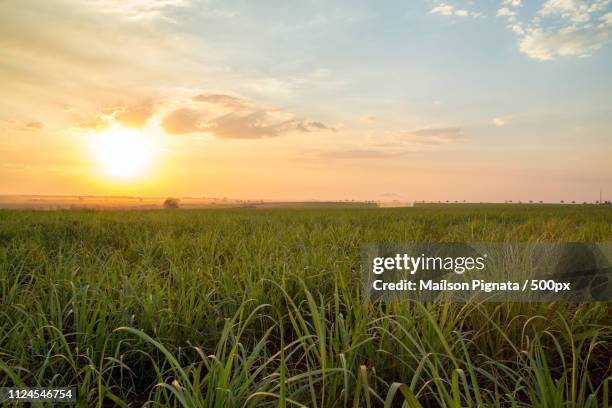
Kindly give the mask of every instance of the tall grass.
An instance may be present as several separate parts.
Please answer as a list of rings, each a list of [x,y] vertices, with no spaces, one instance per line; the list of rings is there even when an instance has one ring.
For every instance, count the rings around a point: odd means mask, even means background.
[[[254,407],[271,406],[346,407],[609,407],[612,370],[612,322],[610,305],[604,303],[486,304],[412,303],[363,304],[359,290],[359,246],[361,242],[528,241],[611,241],[612,210],[594,207],[515,206],[511,207],[374,209],[319,209],[139,211],[0,211],[0,386],[77,386],[80,406]]]

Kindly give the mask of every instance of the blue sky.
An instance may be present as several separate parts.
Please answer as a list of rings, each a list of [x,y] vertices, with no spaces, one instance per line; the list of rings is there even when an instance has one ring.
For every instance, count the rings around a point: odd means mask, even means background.
[[[612,186],[612,75],[612,4],[609,0],[481,1],[274,1],[112,0],[39,2],[25,1],[0,5],[0,85],[6,90],[0,98],[0,153],[5,164],[0,170],[0,190],[7,193],[100,194],[173,194],[295,199],[378,199],[394,196],[407,200],[469,199],[474,201],[514,199],[585,200]],[[87,152],[88,137],[115,126],[135,126],[153,140],[159,153],[154,169],[137,182],[114,181],[97,175],[96,165]]]

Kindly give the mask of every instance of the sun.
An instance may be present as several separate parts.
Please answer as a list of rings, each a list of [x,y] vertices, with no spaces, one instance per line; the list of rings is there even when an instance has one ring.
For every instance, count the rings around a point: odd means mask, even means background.
[[[156,149],[153,139],[141,131],[136,129],[121,128],[118,124],[108,129],[99,132],[95,132],[92,136],[91,147],[94,157],[99,164],[102,171],[105,175],[117,179],[132,179],[144,177],[151,166],[154,158]]]

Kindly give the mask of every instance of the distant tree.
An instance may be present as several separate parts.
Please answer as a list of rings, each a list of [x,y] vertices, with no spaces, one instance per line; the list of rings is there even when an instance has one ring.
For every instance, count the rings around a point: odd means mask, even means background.
[[[563,204],[564,202],[564,200],[561,200],[560,203]]]
[[[509,204],[510,203],[514,202],[512,200],[508,200]]]
[[[529,203],[532,204],[533,202],[533,200],[529,200]]]
[[[177,198],[173,198],[169,197],[164,201],[163,206],[166,209],[178,209],[180,200]]]
[[[571,203],[574,204],[575,204],[575,201],[573,199]]]
[[[542,204],[543,202],[543,200],[540,200],[539,203]]]

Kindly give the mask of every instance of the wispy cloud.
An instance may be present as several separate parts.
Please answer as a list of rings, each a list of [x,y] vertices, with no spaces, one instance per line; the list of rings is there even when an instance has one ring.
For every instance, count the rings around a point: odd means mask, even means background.
[[[120,15],[128,18],[135,19],[165,18],[171,20],[165,13],[173,8],[188,5],[188,1],[184,0],[91,0],[87,3],[96,11]]]
[[[507,7],[503,7],[499,9],[498,9],[496,14],[499,18],[501,16],[508,17],[508,19],[514,20],[516,15],[516,12],[513,10]]]
[[[31,122],[26,123],[24,127],[27,129],[32,130],[39,130],[43,128],[44,126],[45,125],[41,122],[35,121]]]
[[[451,5],[446,3],[442,3],[434,7],[430,10],[430,13],[448,16],[453,15],[454,10],[454,6]]]
[[[169,134],[176,135],[192,133],[208,133],[216,137],[224,139],[256,139],[268,137],[274,137],[293,132],[303,132],[334,131],[335,129],[319,121],[302,119],[291,113],[278,109],[263,107],[245,99],[230,95],[206,93],[197,95],[192,99],[200,104],[189,107],[179,107],[165,116],[161,124],[162,128]]]
[[[373,123],[377,121],[377,117],[373,115],[364,115],[358,120],[362,123],[368,124]]]
[[[326,159],[340,159],[363,160],[393,158],[400,158],[445,148],[457,143],[465,139],[464,131],[458,127],[433,127],[406,131],[390,132],[383,132],[371,138],[368,143],[364,143],[360,147],[347,146],[343,149],[335,148],[324,150],[313,150],[305,152],[306,155]]]
[[[12,131],[39,131],[46,127],[44,123],[38,120],[25,120],[14,118],[5,118],[0,120],[0,130],[5,131],[5,130]]]
[[[406,136],[407,140],[423,144],[434,145],[438,145],[452,143],[460,140],[465,137],[463,130],[458,127],[446,127],[444,128],[425,128],[406,132],[401,134],[401,138]]]
[[[468,10],[464,8],[458,8],[451,4],[447,3],[439,3],[433,7],[430,11],[431,14],[436,14],[444,16],[451,16],[466,17],[470,16],[474,17],[478,17],[482,16],[482,13]]]
[[[206,93],[204,94],[200,94],[193,97],[193,100],[199,102],[205,102],[218,105],[222,105],[236,109],[240,109],[248,107],[243,99],[233,96],[224,94]]]

